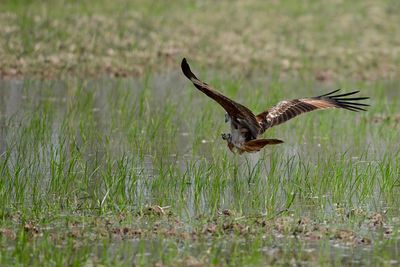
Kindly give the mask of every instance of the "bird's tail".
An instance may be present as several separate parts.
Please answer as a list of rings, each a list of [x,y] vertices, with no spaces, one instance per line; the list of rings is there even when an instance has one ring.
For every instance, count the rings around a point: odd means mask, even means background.
[[[264,146],[269,145],[273,145],[283,143],[283,141],[282,140],[274,139],[256,139],[247,142],[243,144],[241,148],[245,151],[248,152],[257,152],[261,150]]]

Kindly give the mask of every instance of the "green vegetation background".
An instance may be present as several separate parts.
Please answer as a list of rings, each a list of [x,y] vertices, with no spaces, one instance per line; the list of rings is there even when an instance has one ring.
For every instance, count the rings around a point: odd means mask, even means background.
[[[202,66],[210,66],[241,75],[257,72],[266,74],[276,72],[283,76],[291,76],[309,79],[399,79],[400,49],[400,2],[395,0],[343,1],[339,0],[317,1],[262,1],[258,0],[240,1],[146,1],[142,0],[130,1],[26,1],[0,1],[0,74],[4,77],[37,77],[52,78],[65,75],[101,77],[105,74],[119,76],[141,75],[148,70],[162,72],[176,69],[182,57],[186,56]]]
[[[296,1],[20,1],[0,1],[0,266],[193,266],[224,265],[237,266],[274,265],[383,265],[398,264],[400,223],[399,197],[400,155],[399,77],[400,73],[400,1]],[[361,90],[361,95],[370,96],[368,112],[359,113],[337,110],[311,113],[268,131],[264,136],[285,140],[284,144],[268,148],[255,155],[233,156],[219,136],[226,129],[223,110],[195,89],[181,74],[179,64],[183,57],[187,57],[194,71],[207,82],[255,111],[261,112],[280,100],[321,94],[334,89]]]

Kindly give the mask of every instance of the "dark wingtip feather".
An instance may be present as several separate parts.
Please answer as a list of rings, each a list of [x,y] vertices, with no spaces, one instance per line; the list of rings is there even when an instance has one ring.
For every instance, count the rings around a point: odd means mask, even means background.
[[[337,89],[335,90],[330,92],[326,94],[318,96],[319,97],[326,97],[331,95],[341,90],[342,89]]]
[[[339,107],[353,111],[366,111],[366,109],[362,107],[366,107],[370,105],[362,103],[349,102],[345,102],[341,101],[342,102],[336,102],[337,106]]]
[[[347,96],[353,95],[358,93],[361,91],[355,91],[351,92],[338,95],[331,96],[337,98]]]
[[[370,105],[368,104],[356,102],[354,101],[357,101],[369,99],[369,97],[345,97],[347,96],[351,96],[360,92],[361,91],[355,91],[347,93],[333,95],[338,92],[339,92],[340,89],[333,91],[324,95],[319,96],[318,98],[326,99],[338,107],[357,112],[360,111],[365,111],[367,110],[361,107],[366,107]]]
[[[182,71],[187,78],[190,79],[194,78],[197,79],[197,78],[192,72],[188,63],[187,62],[186,58],[183,58],[181,63],[181,67]]]
[[[347,101],[337,101],[337,103],[342,104],[350,105],[363,106],[370,106],[369,104],[354,102],[350,102],[346,100]]]
[[[359,111],[366,111],[366,109],[356,106],[343,104],[339,104],[339,107],[352,111],[358,112]]]
[[[334,98],[338,101],[345,100],[345,101],[356,100],[363,100],[370,99],[370,97],[365,97],[351,98],[346,98],[340,99],[342,98],[336,98],[336,97]]]

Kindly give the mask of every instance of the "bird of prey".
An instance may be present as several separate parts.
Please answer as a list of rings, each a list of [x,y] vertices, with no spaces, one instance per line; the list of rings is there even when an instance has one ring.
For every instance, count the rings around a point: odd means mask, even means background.
[[[284,142],[277,139],[263,139],[257,138],[268,129],[285,122],[303,113],[319,109],[336,108],[341,108],[357,112],[366,110],[362,108],[370,105],[358,102],[358,101],[368,99],[370,97],[352,97],[360,91],[348,92],[350,93],[337,94],[340,89],[331,92],[320,96],[281,101],[276,105],[269,109],[255,116],[253,112],[246,107],[230,99],[197,78],[192,72],[185,58],[183,58],[181,65],[182,70],[185,76],[192,82],[195,87],[222,106],[226,110],[225,118],[225,122],[229,122],[231,127],[231,132],[227,134],[222,134],[222,139],[226,140],[229,149],[234,153],[253,152],[257,152],[267,145],[274,145]]]

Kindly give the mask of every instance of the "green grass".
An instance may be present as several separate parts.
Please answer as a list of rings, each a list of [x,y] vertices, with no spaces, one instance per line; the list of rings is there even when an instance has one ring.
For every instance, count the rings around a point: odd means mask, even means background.
[[[1,265],[82,265],[95,264],[118,265],[134,264],[143,265],[161,263],[165,265],[215,264],[232,265],[282,264],[291,262],[316,264],[351,263],[353,259],[365,264],[387,264],[398,257],[399,208],[397,204],[399,195],[399,144],[396,82],[344,83],[334,86],[349,89],[362,88],[362,94],[371,96],[369,111],[364,113],[333,110],[310,113],[271,130],[265,135],[284,139],[284,144],[268,148],[255,155],[236,156],[230,153],[219,134],[229,128],[223,124],[223,110],[197,91],[179,73],[132,80],[123,80],[24,82],[3,82],[2,101],[2,151],[0,159]],[[237,89],[237,84],[219,79],[218,84],[225,93],[260,111],[281,99],[321,93],[331,89],[319,83],[271,80],[267,91],[262,82],[240,81],[240,88],[253,87],[255,98]],[[207,74],[205,78],[212,81],[214,76]]]
[[[168,266],[361,265],[398,265],[399,251],[400,211],[398,206],[400,180],[399,83],[400,5],[395,1],[173,1],[56,1],[1,1],[0,6],[0,183],[0,266],[8,266],[130,266]],[[314,111],[268,131],[264,137],[283,139],[286,143],[264,149],[257,154],[239,156],[231,154],[220,135],[228,130],[222,109],[194,88],[180,72],[179,65],[184,56],[188,59],[194,71],[208,83],[258,113],[284,99],[318,95],[341,87],[344,91],[361,90],[362,95],[370,97],[368,112],[356,113],[342,110]]]
[[[5,78],[26,77],[50,78],[65,77],[140,76],[150,70],[160,72],[175,70],[184,56],[194,60],[204,67],[217,67],[238,76],[245,77],[253,75],[289,77],[326,80],[375,80],[399,78],[400,48],[399,18],[400,6],[395,0],[376,1],[372,0],[347,2],[334,0],[324,1],[262,1],[258,0],[244,1],[188,1],[180,0],[171,2],[159,1],[127,0],[109,1],[99,0],[94,2],[57,0],[53,1],[1,1],[0,6],[0,75]]]

